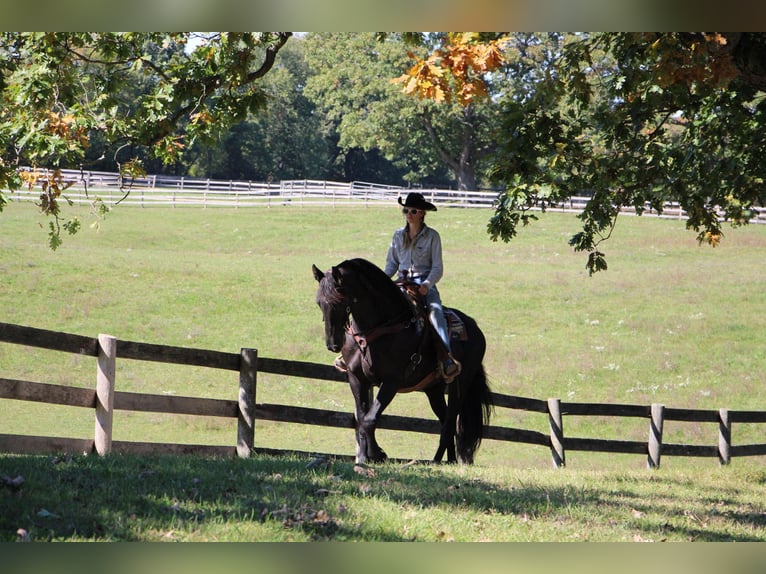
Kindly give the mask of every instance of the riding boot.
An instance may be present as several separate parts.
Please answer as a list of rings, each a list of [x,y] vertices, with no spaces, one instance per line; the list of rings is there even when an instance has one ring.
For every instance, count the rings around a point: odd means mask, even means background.
[[[443,310],[440,305],[437,309],[432,305],[429,315],[429,321],[436,333],[439,344],[438,343],[439,369],[441,374],[446,384],[451,383],[460,373],[462,369],[461,365],[453,356],[451,352],[451,347],[449,343],[449,337],[446,320]]]

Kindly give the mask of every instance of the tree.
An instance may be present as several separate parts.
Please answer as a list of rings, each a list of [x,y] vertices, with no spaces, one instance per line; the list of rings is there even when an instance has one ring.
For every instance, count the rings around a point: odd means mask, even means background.
[[[610,236],[622,208],[633,207],[639,215],[648,208],[661,212],[666,202],[676,200],[688,214],[687,226],[697,232],[698,241],[715,246],[723,238],[721,218],[736,226],[747,223],[754,216],[753,207],[766,201],[765,131],[766,107],[766,35],[753,33],[598,33],[569,38],[540,37],[556,55],[554,63],[532,80],[527,90],[509,92],[499,99],[501,120],[497,134],[499,147],[493,159],[493,181],[504,186],[487,229],[492,239],[510,240],[522,226],[536,218],[531,208],[547,208],[578,194],[591,196],[581,216],[582,229],[569,240],[575,250],[588,252],[587,268],[591,274],[608,268],[600,244]]]
[[[357,146],[367,151],[377,149],[387,158],[409,170],[406,179],[411,182],[421,182],[445,169],[452,173],[459,189],[476,189],[483,160],[491,143],[489,136],[492,108],[483,101],[468,104],[467,96],[463,103],[442,97],[440,102],[406,97],[390,78],[403,75],[415,62],[409,53],[415,51],[425,56],[427,47],[408,45],[400,35],[359,34],[310,34],[307,38],[307,55],[314,74],[309,79],[305,90],[328,120],[328,130],[335,130],[339,135],[339,146],[347,151]]]
[[[276,181],[284,179],[324,178],[331,171],[332,145],[321,136],[321,115],[316,113],[315,106],[303,93],[307,78],[311,72],[306,62],[302,40],[296,37],[283,47],[273,68],[260,84],[267,98],[265,106],[225,132],[217,142],[195,145],[184,158],[188,175],[225,179],[240,179],[262,181]]]
[[[266,97],[258,82],[273,66],[277,55],[291,33],[221,33],[198,36],[187,33],[17,33],[1,33],[0,39],[0,189],[15,189],[23,183],[31,186],[40,183],[36,172],[17,172],[18,165],[58,166],[83,164],[90,142],[100,141],[126,177],[143,172],[139,157],[142,152],[168,163],[176,160],[184,148],[197,139],[210,138],[264,105]],[[42,182],[41,211],[51,216],[49,239],[52,249],[61,243],[60,180],[53,176]],[[70,233],[76,232],[79,224],[74,219],[62,225]],[[0,191],[0,210],[6,201]]]

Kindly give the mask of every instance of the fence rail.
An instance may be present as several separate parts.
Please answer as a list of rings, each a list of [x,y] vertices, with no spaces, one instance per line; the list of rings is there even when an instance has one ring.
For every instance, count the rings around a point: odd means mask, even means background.
[[[0,399],[11,399],[94,409],[96,414],[95,438],[62,438],[0,433],[0,452],[24,453],[69,452],[98,452],[194,454],[249,457],[253,452],[282,453],[287,451],[254,446],[254,423],[256,419],[352,429],[354,424],[353,414],[327,410],[256,402],[256,385],[258,372],[345,383],[345,378],[330,365],[259,357],[256,350],[244,348],[235,353],[118,340],[104,334],[95,338],[5,323],[0,323],[0,342],[10,343],[97,357],[96,389],[0,378]],[[530,444],[549,448],[555,467],[565,466],[567,450],[646,455],[649,468],[659,468],[662,455],[718,458],[721,464],[729,464],[732,457],[766,455],[766,444],[732,445],[732,423],[766,423],[766,411],[709,410],[668,408],[660,404],[644,405],[562,402],[556,398],[545,400],[493,393],[495,407],[535,412],[547,416],[551,433],[509,427],[489,426],[485,429],[485,439]],[[116,391],[114,385],[118,358],[206,367],[239,372],[239,391],[237,398],[225,399],[172,396]],[[223,446],[111,441],[113,410],[122,410],[222,417],[237,420],[237,445],[229,447]],[[571,416],[627,417],[647,419],[650,423],[647,442],[564,436],[564,415]],[[719,428],[718,445],[663,444],[663,429],[665,421],[717,423]],[[438,421],[384,414],[378,427],[393,430],[439,435]],[[327,453],[336,458],[354,458],[350,455]]]
[[[150,175],[129,179],[115,172],[86,171],[59,169],[63,183],[70,186],[64,192],[65,197],[74,204],[91,204],[97,197],[109,206],[118,204],[145,207],[193,207],[212,208],[219,207],[240,208],[291,205],[357,206],[364,205],[389,204],[398,197],[413,190],[407,188],[356,181],[346,183],[320,180],[284,180],[277,182],[261,182],[197,178],[161,175]],[[430,201],[443,207],[492,208],[497,198],[497,191],[462,191],[447,189],[417,189]],[[548,211],[582,211],[589,197],[572,197]],[[34,189],[20,189],[7,195],[11,201],[39,201],[41,192]],[[671,218],[686,218],[686,213],[677,203],[667,202],[660,217]],[[766,208],[756,208],[752,223],[766,223]],[[622,213],[636,214],[633,207],[623,207]],[[49,176],[53,170],[37,169],[38,174]],[[644,214],[658,215],[647,205]]]
[[[145,207],[265,207],[290,204],[301,205],[353,205],[388,202],[411,190],[406,188],[360,181],[340,182],[317,180],[284,180],[276,182],[261,182],[211,179],[155,175],[133,178],[122,177],[120,173],[58,169],[59,185],[66,188],[63,195],[74,204],[90,204],[97,197],[108,205],[118,204]],[[418,189],[432,201],[458,206],[491,207],[496,197],[495,192],[445,190],[441,189]],[[8,194],[9,200],[24,201],[38,201],[41,192],[33,186]],[[53,174],[54,170],[38,169],[34,171],[42,182]],[[33,172],[28,167],[22,171]]]

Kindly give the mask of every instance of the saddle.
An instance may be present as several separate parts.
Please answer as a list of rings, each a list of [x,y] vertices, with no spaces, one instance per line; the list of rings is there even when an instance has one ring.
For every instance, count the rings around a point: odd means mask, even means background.
[[[423,298],[418,291],[419,286],[415,283],[406,281],[397,281],[397,284],[406,296],[408,301],[412,307],[418,329],[421,330],[427,325],[427,309]],[[447,307],[443,307],[445,318],[447,323],[449,340],[467,341],[467,332],[464,323],[457,313],[452,309]]]
[[[424,299],[418,292],[418,284],[400,281],[396,283],[404,293],[413,310],[413,314],[415,318],[413,322],[419,335],[424,335],[424,329],[429,328],[433,330],[427,316],[427,310]],[[443,307],[448,329],[448,335],[451,340],[465,341],[468,339],[465,324],[454,310]],[[407,393],[426,388],[444,374],[439,367],[432,371],[417,383],[397,390],[397,393]],[[424,353],[427,337],[422,336],[419,350],[413,354],[405,371],[405,380],[415,374]],[[385,332],[391,332],[390,329],[402,329],[401,323],[385,329],[380,329],[366,337],[354,335],[358,345],[364,352],[371,337],[376,337]],[[427,343],[433,345],[440,362],[447,358],[447,351],[441,343],[434,329],[434,339],[439,342]],[[344,373],[348,371],[348,367],[340,355],[334,362],[335,368]]]

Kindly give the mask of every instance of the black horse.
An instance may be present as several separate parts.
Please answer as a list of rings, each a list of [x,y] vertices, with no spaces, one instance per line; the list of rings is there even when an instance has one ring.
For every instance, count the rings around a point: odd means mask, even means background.
[[[378,462],[386,460],[387,456],[374,438],[378,419],[397,393],[423,389],[428,397],[431,407],[441,424],[440,442],[433,461],[440,463],[446,451],[448,461],[471,464],[482,439],[484,425],[488,424],[492,408],[491,395],[482,363],[486,347],[485,337],[473,319],[458,310],[444,310],[455,315],[458,334],[451,339],[453,356],[462,364],[462,373],[446,387],[449,400],[445,400],[445,382],[438,369],[436,335],[403,290],[378,267],[365,259],[349,259],[323,273],[314,264],[313,273],[318,282],[317,302],[323,313],[327,349],[335,353],[342,353],[355,403],[357,462]],[[377,397],[372,398],[372,386],[379,386]]]

